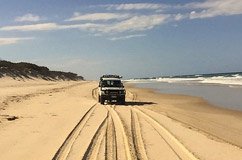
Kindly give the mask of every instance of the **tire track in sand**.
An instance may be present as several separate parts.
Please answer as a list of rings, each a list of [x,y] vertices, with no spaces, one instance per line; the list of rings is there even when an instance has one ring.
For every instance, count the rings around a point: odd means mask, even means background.
[[[181,142],[171,133],[164,127],[153,118],[149,115],[143,111],[139,110],[141,109],[137,109],[133,107],[132,108],[133,112],[134,111],[145,119],[160,135],[171,148],[180,159],[185,160],[198,160]]]
[[[95,87],[97,88],[92,89],[92,96],[94,100],[97,100],[98,98],[98,87]]]
[[[115,129],[113,120],[110,114],[109,114],[107,123],[105,142],[106,140],[105,147],[105,155],[106,155],[105,159],[108,160],[114,160],[118,159],[117,154],[117,146],[116,131]]]
[[[87,111],[78,123],[70,133],[67,137],[64,142],[58,150],[55,155],[52,159],[53,160],[65,160],[69,154],[71,150],[72,146],[74,143],[79,134],[84,127],[88,120],[90,118],[96,107],[97,103],[96,103]]]
[[[136,154],[138,160],[148,160],[148,159],[145,148],[141,132],[140,123],[136,112],[134,112],[131,108],[130,112],[131,110],[131,129],[133,142]]]
[[[84,160],[87,159],[92,160],[96,160],[98,156],[100,148],[102,144],[102,142],[106,133],[107,119],[108,121],[109,114],[107,114],[107,115],[104,120],[103,120],[101,124],[94,135],[92,140],[91,141],[91,142],[88,147],[82,159]]]
[[[127,135],[126,134],[125,129],[119,116],[117,112],[110,106],[106,106],[106,107],[110,114],[113,120],[114,124],[116,137],[117,143],[116,147],[117,149],[117,158],[120,159],[132,160],[132,156],[131,151],[129,144]]]

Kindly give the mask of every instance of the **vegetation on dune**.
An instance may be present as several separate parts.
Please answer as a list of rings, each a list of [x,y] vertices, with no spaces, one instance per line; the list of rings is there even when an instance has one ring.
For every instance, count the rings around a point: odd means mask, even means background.
[[[2,60],[0,60],[0,78],[6,76],[11,77],[14,79],[20,78],[21,79],[28,78],[26,79],[38,78],[46,80],[72,80],[76,81],[79,80],[83,80],[85,79],[81,76],[78,76],[77,74],[70,72],[54,71],[50,71],[49,68],[43,66],[39,66],[34,64],[22,62],[18,63],[13,63],[8,61]]]

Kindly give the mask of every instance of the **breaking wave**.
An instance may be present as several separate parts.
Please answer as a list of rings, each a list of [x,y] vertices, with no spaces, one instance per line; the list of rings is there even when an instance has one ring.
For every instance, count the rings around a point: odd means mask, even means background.
[[[205,84],[214,84],[227,85],[231,87],[238,86],[242,86],[242,72],[238,72],[234,73],[222,73],[212,74],[194,75],[187,75],[179,76],[161,77],[154,78],[138,79],[132,79],[127,81],[129,82],[138,83],[153,82],[157,82],[176,83],[184,83],[188,84],[192,83],[192,84],[196,83]]]

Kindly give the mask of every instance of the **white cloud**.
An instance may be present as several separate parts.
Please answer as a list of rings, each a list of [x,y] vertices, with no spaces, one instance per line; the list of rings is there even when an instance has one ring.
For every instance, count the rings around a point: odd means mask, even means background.
[[[144,34],[133,34],[135,35],[130,35],[118,37],[113,37],[108,39],[112,41],[120,40],[124,40],[132,38],[141,37],[147,36]]]
[[[87,23],[83,23],[85,24],[81,24],[65,25],[60,25],[56,28],[59,29],[77,29],[91,31],[95,32],[96,31],[100,31],[100,33],[103,29],[104,28],[108,26],[104,24],[103,24]]]
[[[179,13],[175,15],[174,14],[174,19],[175,21],[179,21],[184,19],[188,17],[188,15],[187,14],[183,14]]]
[[[116,20],[125,19],[131,16],[130,14],[126,14],[114,13],[97,13],[87,14],[83,14],[83,15],[77,12],[75,13],[74,13],[73,17],[70,17],[72,18],[65,20],[68,21],[80,21],[84,20],[88,21],[92,21],[105,20],[103,21],[112,20]]]
[[[117,32],[134,31],[141,31],[151,29],[154,27],[162,24],[165,23],[169,16],[170,15],[166,15],[159,14],[155,15],[149,15],[135,16],[131,18],[103,28],[102,32]]]
[[[91,23],[78,24],[62,25],[54,23],[41,23],[39,24],[27,25],[9,26],[5,26],[0,28],[0,31],[43,31],[56,30],[73,29],[80,29],[94,31],[98,29],[96,28],[102,28],[106,26],[106,25],[97,24]]]
[[[54,23],[44,23],[29,25],[9,26],[5,26],[0,28],[0,31],[38,31],[53,30],[74,29],[89,30],[87,31],[98,32],[107,33],[111,32],[113,33],[129,31],[141,31],[151,29],[154,27],[162,24],[165,23],[169,16],[169,15],[156,14],[154,15],[149,15],[143,16],[145,15],[139,16],[134,16],[128,19],[121,21],[103,24],[95,23],[90,23],[72,24],[62,25]]]
[[[186,17],[184,18],[191,18],[189,19],[200,18],[207,18],[219,16],[226,16],[231,15],[242,14],[242,1],[240,0],[206,0],[202,2],[193,2],[182,5],[174,5],[158,3],[134,3],[122,4],[106,5],[107,9],[124,10],[144,10],[144,9],[148,10],[153,10],[158,13],[159,12],[163,12],[166,10],[178,11],[180,9],[188,9],[193,11],[191,13],[190,11],[190,16],[186,16],[189,14],[185,13]]]
[[[164,8],[168,7],[168,6],[164,4],[150,3],[131,3],[127,4],[123,4],[111,5],[107,5],[105,6],[109,9],[122,10],[148,10],[146,9],[153,10],[160,10]]]
[[[219,16],[227,16],[231,15],[242,14],[242,1],[240,0],[208,0],[204,2],[189,3],[184,6],[187,8],[193,9],[195,10],[190,13],[190,19],[201,18],[207,18]],[[202,9],[202,11],[198,11],[195,9]]]
[[[135,16],[131,18],[124,20],[120,22],[116,22],[109,24],[97,24],[89,23],[77,25],[74,27],[79,29],[92,31],[106,33],[119,33],[129,31],[142,31],[151,29],[154,27],[162,24],[165,23],[169,16],[170,15],[164,15],[160,14],[159,16],[157,13],[157,15]],[[72,25],[70,26],[61,26],[64,27],[69,27],[73,28],[74,26]]]
[[[17,22],[37,22],[41,20],[41,19],[38,15],[34,15],[29,13],[29,14],[24,15],[20,17],[16,17],[15,20]]]
[[[185,19],[206,18],[218,16],[223,15],[227,15],[242,14],[242,1],[236,0],[207,0],[203,2],[195,2],[189,3],[182,5],[170,5],[151,3],[142,3],[124,4],[104,5],[105,10],[114,8],[115,12],[121,12],[119,13],[111,13],[103,12],[97,13],[81,14],[78,12],[74,13],[72,17],[64,21],[65,24],[49,23],[42,23],[27,25],[10,26],[6,26],[0,27],[0,31],[39,31],[58,30],[79,29],[85,31],[89,31],[95,35],[104,34],[116,34],[124,32],[133,32],[149,30],[166,23],[180,21]],[[38,21],[40,17],[30,14],[26,14],[28,16],[18,17],[18,21]],[[164,9],[169,9],[169,13],[159,13]],[[143,9],[149,10],[148,12],[144,12]],[[73,21],[77,24],[69,24]],[[135,13],[130,10],[136,10]],[[78,23],[75,21],[80,21]]]
[[[34,38],[18,38],[14,37],[16,38],[0,38],[0,46],[5,45],[15,44],[19,42],[20,41],[26,40],[30,40]]]
[[[50,30],[54,30],[58,28],[58,25],[55,23],[42,23],[38,24],[28,25],[10,26],[5,26],[0,28],[1,31],[35,31]]]

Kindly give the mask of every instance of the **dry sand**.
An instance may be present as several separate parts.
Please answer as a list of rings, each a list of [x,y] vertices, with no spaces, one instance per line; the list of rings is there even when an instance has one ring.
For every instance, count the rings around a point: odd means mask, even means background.
[[[66,159],[70,160],[83,159],[152,159],[156,160],[165,159],[184,159],[229,160],[242,158],[242,112],[234,111],[219,108],[209,104],[202,99],[194,97],[177,95],[168,95],[156,93],[151,90],[135,88],[131,86],[127,86],[127,101],[126,105],[117,105],[111,104],[101,105],[97,103],[96,97],[96,90],[97,82],[50,82],[38,80],[18,81],[5,78],[0,80],[0,160],[31,160]]]

